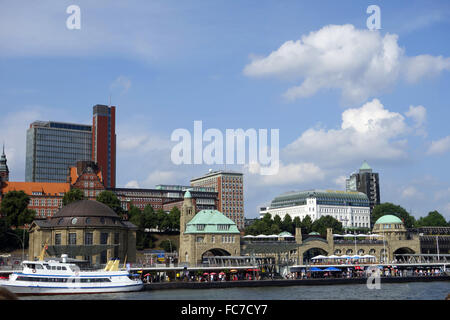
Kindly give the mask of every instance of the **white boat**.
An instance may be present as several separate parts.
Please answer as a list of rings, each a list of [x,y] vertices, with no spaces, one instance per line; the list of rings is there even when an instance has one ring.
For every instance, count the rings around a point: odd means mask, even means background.
[[[0,280],[0,286],[1,286],[18,295],[36,295],[71,294],[112,293],[138,291],[143,288],[143,282],[138,279],[133,279],[127,270],[119,270],[118,265],[119,261],[110,261],[105,269],[93,271],[81,271],[79,267],[75,264],[67,262],[67,255],[62,255],[61,261],[54,260],[40,261],[22,261],[23,271],[12,273],[7,280]]]

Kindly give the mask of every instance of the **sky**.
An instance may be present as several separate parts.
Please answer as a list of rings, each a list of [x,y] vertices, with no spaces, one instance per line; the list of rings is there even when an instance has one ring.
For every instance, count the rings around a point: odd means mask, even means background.
[[[345,190],[345,178],[357,170],[365,159],[380,176],[381,201],[401,205],[416,217],[425,216],[430,211],[437,210],[450,220],[450,129],[448,125],[450,106],[450,3],[446,1],[204,1],[75,1],[45,1],[0,0],[0,143],[4,141],[11,181],[24,181],[26,140],[26,131],[31,121],[42,120],[92,124],[92,108],[96,103],[116,105],[117,163],[117,187],[151,188],[158,184],[189,184],[190,180],[205,173],[210,169],[239,171],[244,173],[245,218],[258,217],[258,207],[268,205],[275,196],[288,191],[318,189]],[[254,165],[192,164],[174,164],[170,154],[176,142],[170,140],[173,132],[181,128],[193,133],[195,121],[202,121],[203,129],[217,129],[225,135],[227,129],[279,129],[279,170],[277,175],[262,175]],[[380,7],[380,29],[368,30],[367,21],[373,13],[366,10],[371,4]],[[73,4],[80,8],[80,29],[69,29],[66,22],[74,12],[65,10]]]

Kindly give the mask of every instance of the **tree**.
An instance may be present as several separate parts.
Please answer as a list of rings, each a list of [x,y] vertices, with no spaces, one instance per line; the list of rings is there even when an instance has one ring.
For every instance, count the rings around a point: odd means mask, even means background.
[[[427,216],[426,217],[422,217],[418,220],[416,222],[416,226],[418,227],[433,226],[448,226],[448,224],[445,219],[439,212],[435,210],[436,211],[429,212]]]
[[[301,228],[301,220],[298,216],[293,219],[294,228]]]
[[[388,203],[383,203],[375,206],[372,212],[371,219],[371,224],[374,225],[377,220],[381,217],[388,214],[396,216],[402,220],[406,228],[413,228],[415,224],[415,218],[408,213],[403,207],[387,202]]]
[[[109,207],[113,210],[120,216],[122,216],[124,212],[123,211],[120,200],[118,198],[114,192],[107,190],[105,190],[98,194],[96,198],[96,201],[103,203]]]
[[[176,243],[170,239],[166,239],[161,242],[159,246],[160,248],[167,252],[171,252],[175,251],[177,247],[176,248]]]
[[[312,226],[312,230],[319,233],[323,236],[327,236],[327,228],[332,228],[334,232],[342,232],[342,223],[337,220],[331,216],[327,215],[328,216],[323,216],[313,222]]]
[[[32,222],[35,216],[35,211],[28,209],[30,198],[24,191],[9,191],[3,198],[1,203],[0,210],[6,218],[6,227],[14,227],[16,228]]]
[[[129,210],[128,213],[128,221],[129,221],[135,225],[140,229],[144,229],[145,227],[145,218],[140,209],[133,205],[131,205]]]
[[[181,213],[178,207],[173,207],[169,213],[168,218],[170,222],[170,229],[175,229],[179,230],[180,226],[180,217]]]
[[[281,231],[282,227],[282,221],[280,216],[279,215],[275,215],[274,219],[273,217],[273,223],[271,224],[275,224]]]
[[[82,191],[79,189],[72,189],[70,190],[64,194],[62,201],[63,201],[63,205],[65,206],[71,203],[77,201],[82,200],[84,199],[84,195]]]
[[[306,215],[304,219],[303,219],[301,223],[302,233],[307,234],[311,232],[312,230],[312,220],[310,216],[308,215]]]
[[[292,235],[294,232],[294,225],[292,219],[289,214],[286,214],[283,220],[282,225],[282,231],[286,231],[291,233]]]

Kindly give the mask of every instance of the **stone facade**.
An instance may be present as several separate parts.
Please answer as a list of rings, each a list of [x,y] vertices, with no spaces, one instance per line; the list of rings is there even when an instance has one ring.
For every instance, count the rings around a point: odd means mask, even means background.
[[[194,226],[190,225],[191,229],[187,228],[189,223],[196,217],[194,204],[189,194],[185,195],[184,201],[181,209],[180,224],[179,262],[192,265],[201,263],[204,256],[208,255],[219,256],[229,255],[236,256],[240,256],[240,234],[236,227],[236,224],[217,211],[211,212],[212,217],[222,215],[220,218],[230,221],[228,228],[229,232],[220,230],[220,222],[216,225],[214,221],[210,220],[205,228],[206,223],[201,222],[195,226],[200,225],[206,231],[192,231]],[[206,209],[198,213],[199,217],[204,214],[208,214]]]
[[[133,263],[136,259],[136,227],[130,223],[122,220],[107,206],[98,202],[90,200],[82,200],[70,204],[64,207],[50,219],[44,220],[35,220],[31,225],[29,231],[29,259],[34,259],[39,256],[45,243],[50,247],[70,250],[74,250],[83,254],[70,254],[70,252],[62,252],[70,255],[75,258],[84,260],[88,259],[94,264],[102,264],[113,258],[117,258],[122,261],[126,260]],[[108,246],[102,252],[98,252],[100,246]],[[78,209],[73,207],[78,205]]]

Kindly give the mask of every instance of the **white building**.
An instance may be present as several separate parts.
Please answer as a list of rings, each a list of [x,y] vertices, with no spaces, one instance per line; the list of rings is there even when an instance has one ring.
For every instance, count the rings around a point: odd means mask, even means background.
[[[330,190],[308,190],[310,191],[291,192],[285,193],[275,198],[267,210],[273,218],[277,215],[283,220],[287,213],[293,219],[298,216],[302,221],[308,214],[313,222],[321,217],[329,215],[341,222],[344,228],[370,228],[370,208],[368,196],[361,192],[334,191]]]

